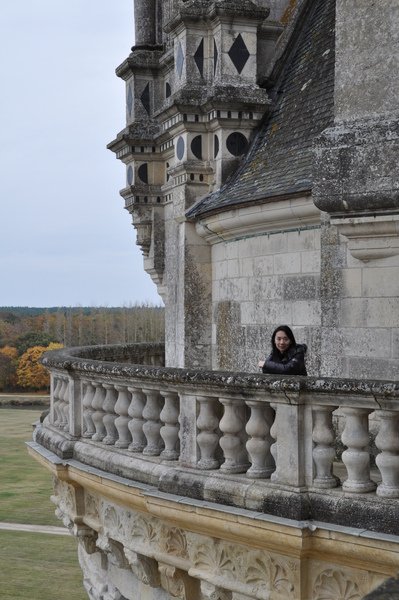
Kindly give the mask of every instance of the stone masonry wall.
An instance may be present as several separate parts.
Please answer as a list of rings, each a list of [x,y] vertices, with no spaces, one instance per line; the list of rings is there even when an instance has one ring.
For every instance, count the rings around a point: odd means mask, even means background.
[[[270,351],[270,339],[272,331],[281,323],[293,326],[297,341],[307,343],[309,347],[307,364],[310,373],[317,374],[319,369],[320,343],[320,231],[317,227],[306,230],[260,235],[228,242],[221,242],[214,245],[212,251],[213,279],[214,347],[213,368],[256,371],[258,360]]]
[[[353,257],[348,247],[348,242],[332,225],[323,232],[321,287],[323,323],[321,357],[321,375],[326,376],[339,376],[381,379],[397,379],[399,375],[398,363],[399,353],[399,302],[399,256],[365,262]]]

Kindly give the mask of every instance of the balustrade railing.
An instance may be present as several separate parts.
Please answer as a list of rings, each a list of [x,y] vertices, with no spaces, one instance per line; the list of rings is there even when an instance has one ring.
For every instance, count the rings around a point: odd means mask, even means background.
[[[99,351],[100,360],[96,360],[94,351],[90,348],[90,358],[85,358],[85,349],[62,350],[49,353],[42,362],[50,369],[52,379],[51,410],[46,426],[75,440],[94,442],[132,456],[155,457],[167,464],[228,475],[232,474],[298,489],[338,489],[353,494],[375,493],[381,497],[399,498],[399,382],[282,377],[245,373],[232,373],[165,368],[155,364],[161,362],[161,352],[153,360],[148,347],[146,354],[150,366],[129,364],[125,348],[123,362],[114,362],[111,349]],[[376,429],[375,444],[377,452],[375,473],[371,474],[369,417],[372,412],[375,417]],[[345,474],[340,480],[335,470],[337,438],[345,445],[340,471]],[[137,357],[141,353],[135,347],[130,356]],[[336,414],[340,415],[338,428]]]

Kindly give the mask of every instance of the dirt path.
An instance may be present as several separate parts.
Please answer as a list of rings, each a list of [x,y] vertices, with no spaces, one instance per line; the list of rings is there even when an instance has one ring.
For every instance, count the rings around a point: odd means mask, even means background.
[[[31,532],[51,534],[60,535],[71,535],[67,528],[63,527],[51,526],[38,525],[24,524],[14,523],[0,522],[0,530],[19,531]]]

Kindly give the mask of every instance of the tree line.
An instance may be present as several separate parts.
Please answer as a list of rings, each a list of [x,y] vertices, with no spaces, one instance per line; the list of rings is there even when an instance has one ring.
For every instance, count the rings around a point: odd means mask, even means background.
[[[124,307],[60,307],[42,308],[20,307],[0,307],[0,391],[5,392],[28,390],[45,390],[49,384],[48,372],[41,366],[39,359],[44,352],[55,348],[104,344],[125,344],[143,342],[159,342],[164,340],[164,308],[159,306],[138,304]]]

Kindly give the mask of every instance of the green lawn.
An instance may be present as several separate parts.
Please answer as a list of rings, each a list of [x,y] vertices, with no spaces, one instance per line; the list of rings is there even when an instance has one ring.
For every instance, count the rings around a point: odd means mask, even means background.
[[[82,574],[78,566],[77,551],[77,542],[72,536],[4,531],[0,531],[0,577],[1,587],[0,596],[2,600],[87,600],[87,595],[83,587]]]
[[[32,437],[32,423],[38,419],[43,409],[11,409],[1,408],[0,414],[0,521],[46,525],[61,525],[60,521],[54,515],[55,508],[49,499],[52,492],[51,474],[41,466],[28,454],[25,444]]]
[[[72,536],[0,530],[0,600],[88,600],[82,582],[82,573],[78,564],[77,549],[77,541]],[[0,408],[0,521],[30,524],[63,526],[54,514],[54,506],[51,502],[52,486],[50,473],[28,454],[25,444],[32,437],[32,423],[38,419],[43,409],[12,409]]]

